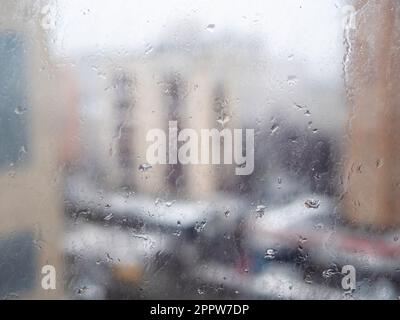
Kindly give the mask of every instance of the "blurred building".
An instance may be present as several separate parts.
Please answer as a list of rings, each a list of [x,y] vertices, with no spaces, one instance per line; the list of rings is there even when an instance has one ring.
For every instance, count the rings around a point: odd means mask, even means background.
[[[111,187],[132,187],[135,191],[156,195],[177,196],[195,200],[208,197],[220,189],[229,190],[238,180],[234,173],[235,165],[156,165],[151,169],[146,169],[146,149],[151,143],[146,142],[146,134],[151,129],[157,128],[162,129],[168,134],[168,121],[177,121],[178,129],[189,128],[194,129],[200,135],[200,129],[245,128],[242,117],[243,105],[251,105],[246,87],[252,83],[257,74],[249,68],[256,55],[245,42],[237,41],[232,47],[206,43],[195,51],[189,53],[172,46],[165,45],[150,49],[145,55],[133,54],[119,56],[115,55],[90,60],[89,66],[81,72],[85,82],[92,83],[92,94],[82,103],[86,109],[84,126],[84,140],[91,142],[85,146],[85,158],[88,163],[98,165],[94,174],[97,181],[102,180]],[[95,70],[96,80],[87,76]],[[221,152],[224,145],[221,141]],[[258,82],[262,78],[258,75]]]
[[[27,298],[51,298],[60,297],[63,291],[61,255],[60,246],[62,201],[59,190],[59,173],[57,169],[57,135],[62,123],[57,111],[60,104],[57,99],[53,69],[48,55],[46,34],[42,27],[41,2],[19,2],[4,0],[0,9],[0,61],[1,65],[0,80],[0,249],[0,298],[22,297]],[[57,276],[56,290],[42,290],[41,281],[43,276],[41,272],[44,265],[51,265],[56,268]]]

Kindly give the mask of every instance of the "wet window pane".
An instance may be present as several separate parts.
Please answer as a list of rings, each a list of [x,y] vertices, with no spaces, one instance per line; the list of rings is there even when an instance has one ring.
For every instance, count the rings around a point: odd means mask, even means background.
[[[0,299],[397,299],[399,295],[400,220],[399,216],[400,160],[398,155],[400,83],[400,4],[397,0],[376,1],[356,0],[231,2],[227,0],[192,2],[176,0],[146,2],[122,0],[20,1],[2,0],[0,16]]]

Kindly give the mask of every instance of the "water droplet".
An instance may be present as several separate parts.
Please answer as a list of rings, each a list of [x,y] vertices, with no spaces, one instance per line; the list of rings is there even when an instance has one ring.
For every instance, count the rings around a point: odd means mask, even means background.
[[[279,125],[277,124],[273,124],[271,128],[271,134],[273,134],[279,129]]]
[[[152,165],[148,164],[144,163],[146,164],[143,164],[139,165],[139,170],[140,172],[144,172],[152,168]]]
[[[205,293],[205,292],[204,288],[199,288],[198,287],[197,292],[199,295],[204,295]]]
[[[80,287],[77,291],[78,295],[79,295],[83,294],[87,291],[88,287],[84,286],[82,287]]]
[[[21,146],[21,147],[18,154],[18,160],[24,160],[25,156],[26,158],[27,150],[25,146]]]
[[[301,244],[305,244],[303,243],[307,242],[308,239],[306,237],[300,236],[299,235],[299,240],[297,241]]]
[[[213,32],[215,28],[215,24],[208,24],[206,28],[208,30],[206,31]]]
[[[306,203],[304,203],[307,208],[313,209],[317,209],[320,205],[320,201],[315,199],[309,199],[304,202]]]
[[[298,109],[303,109],[304,107],[302,105],[295,103],[294,102],[294,107]]]
[[[229,240],[231,239],[231,236],[230,235],[225,233],[224,235],[224,239]]]
[[[146,55],[150,54],[153,50],[153,47],[149,44],[147,44],[145,50],[145,55]]]
[[[327,270],[324,270],[322,274],[323,278],[328,279],[335,275],[340,274],[338,266],[336,264],[332,263]]]
[[[260,217],[261,218],[264,214],[267,207],[264,205],[258,205],[256,208],[257,217]]]
[[[164,204],[168,207],[171,207],[176,201],[177,200],[173,200],[172,201],[168,201]]]
[[[106,258],[108,263],[112,263],[114,260],[110,255],[109,253],[106,253]]]
[[[267,248],[264,258],[268,260],[271,260],[275,259],[277,251],[278,250],[276,250],[272,248],[268,249]]]
[[[333,269],[329,268],[330,269],[325,270],[322,272],[322,276],[324,279],[328,279],[335,275],[336,274],[338,273]]]
[[[7,294],[3,297],[4,300],[17,299],[19,298],[19,295],[16,293],[12,292]]]
[[[295,86],[297,84],[298,80],[299,79],[295,76],[293,75],[289,75],[291,76],[288,76],[287,81],[288,85],[291,86]]]
[[[323,229],[324,225],[321,223],[319,223],[315,225],[314,228],[318,230]]]
[[[217,122],[223,126],[231,120],[229,116],[226,116],[222,118],[219,118],[218,117]]]
[[[18,115],[20,115],[24,114],[27,110],[26,108],[21,106],[17,106],[14,110],[14,113]]]
[[[177,230],[173,232],[173,235],[177,237],[180,237],[182,232],[181,230]]]
[[[310,274],[307,274],[304,278],[305,283],[310,284],[314,283],[313,282],[312,277]]]
[[[174,231],[173,234],[175,236],[180,237],[182,232],[180,229],[178,229]],[[180,228],[181,224],[181,223],[178,219],[177,223],[177,227]]]
[[[107,215],[104,219],[105,221],[109,221],[113,218],[113,214],[111,213]]]
[[[277,185],[278,183],[277,189],[281,189],[282,183],[282,179],[283,178],[279,177],[277,179]]]
[[[199,232],[203,231],[207,223],[207,221],[205,220],[200,221],[202,222],[196,222],[195,227],[194,227],[197,232]]]
[[[106,73],[102,72],[98,72],[97,75],[99,78],[103,79],[107,79],[107,77]]]

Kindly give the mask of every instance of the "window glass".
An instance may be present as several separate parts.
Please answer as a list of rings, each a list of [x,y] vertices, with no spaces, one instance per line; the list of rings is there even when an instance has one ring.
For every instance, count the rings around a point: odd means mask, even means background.
[[[375,1],[359,0],[204,1],[56,0],[30,1],[1,0],[0,19],[0,298],[90,299],[397,299],[400,295],[399,277],[400,197],[399,107],[400,97],[400,2],[396,0]],[[21,164],[36,157],[27,166]]]

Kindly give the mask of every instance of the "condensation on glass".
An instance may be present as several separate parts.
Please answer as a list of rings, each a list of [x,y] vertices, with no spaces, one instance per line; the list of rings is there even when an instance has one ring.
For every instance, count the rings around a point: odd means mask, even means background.
[[[400,180],[398,142],[400,87],[400,6],[397,0],[258,1],[233,5],[228,0],[191,3],[181,0],[163,1],[19,1],[3,0],[0,14],[0,299],[146,299],[150,298],[199,299],[395,299],[400,295],[399,270],[400,252],[399,205]]]

